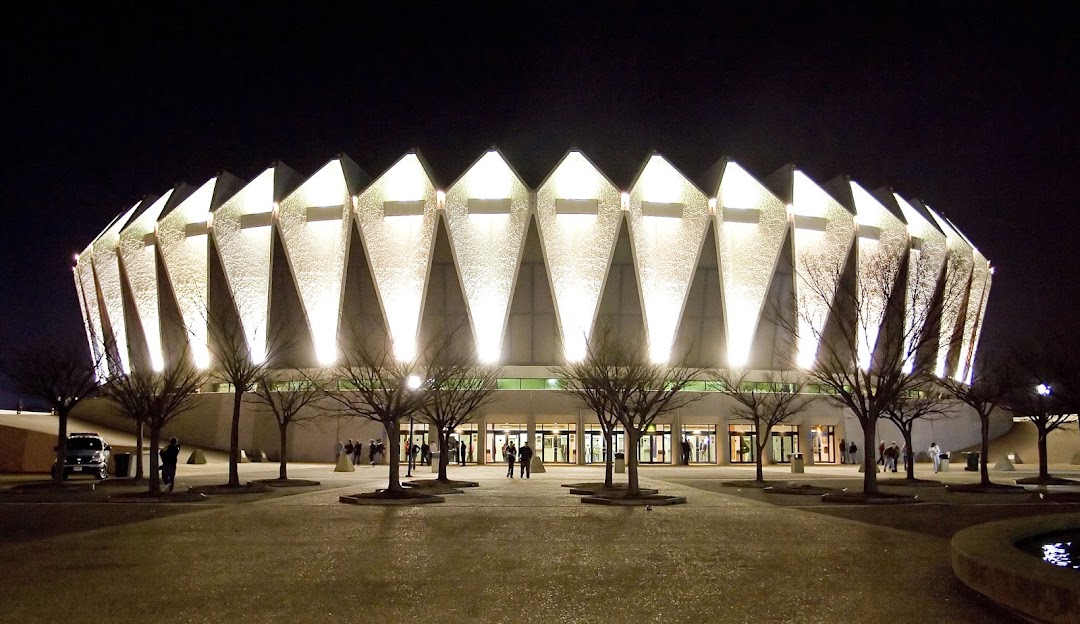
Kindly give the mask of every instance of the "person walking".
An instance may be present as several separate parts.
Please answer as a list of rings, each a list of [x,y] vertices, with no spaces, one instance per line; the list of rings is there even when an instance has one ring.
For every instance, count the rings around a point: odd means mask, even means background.
[[[682,456],[682,465],[689,465],[690,461],[691,453],[691,445],[688,439],[684,437],[681,444]]]
[[[363,444],[360,440],[357,440],[354,445],[353,449],[352,460],[353,465],[359,465],[361,460]]]
[[[459,466],[466,466],[466,454],[467,446],[463,440],[459,442],[458,454]]]
[[[370,465],[374,466],[376,462],[376,457],[377,447],[374,439],[370,439],[369,442],[368,458],[370,463]]]
[[[897,461],[900,454],[900,450],[895,441],[893,441],[888,449],[889,453],[889,462],[891,466],[891,471],[895,473],[897,470]]]
[[[938,473],[940,469],[941,455],[941,451],[936,442],[932,442],[928,450],[931,459],[933,463],[933,468],[935,473]]]
[[[514,478],[514,467],[517,451],[513,442],[510,442],[505,451],[505,455],[508,467],[507,476],[509,478]]]
[[[885,466],[884,453],[886,448],[884,440],[880,440],[878,448],[878,457],[877,464],[881,466]]]
[[[169,444],[164,450],[160,451],[160,455],[162,462],[161,471],[163,484],[167,486],[170,493],[174,488],[178,457],[180,452],[180,445],[176,437],[171,437]]]
[[[845,439],[842,439],[839,444],[839,452],[842,465],[847,463],[847,454],[848,446]]]
[[[425,441],[421,446],[420,449],[421,465],[429,465],[431,452],[429,443]]]
[[[530,478],[531,474],[531,460],[533,456],[533,450],[529,445],[527,441],[521,448],[519,452],[520,468],[520,478]]]

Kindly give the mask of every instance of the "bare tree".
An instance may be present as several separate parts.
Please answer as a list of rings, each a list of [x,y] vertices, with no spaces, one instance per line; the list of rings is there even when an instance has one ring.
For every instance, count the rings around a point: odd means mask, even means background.
[[[327,376],[321,371],[310,374],[302,370],[295,369],[287,375],[280,372],[264,372],[252,386],[251,397],[273,415],[277,424],[279,433],[279,480],[286,481],[288,455],[287,450],[288,430],[291,425],[315,420],[323,416],[322,412],[313,410],[304,411],[304,408],[311,406],[324,396],[323,389]]]
[[[613,477],[613,434],[618,423],[610,396],[606,389],[609,384],[603,383],[600,378],[608,371],[615,371],[614,367],[601,359],[610,357],[610,353],[594,353],[592,357],[588,357],[580,361],[568,363],[553,369],[553,373],[559,378],[564,392],[580,399],[597,417],[604,438],[605,472],[604,489],[614,488]]]
[[[1078,375],[1076,355],[1065,351],[1059,346],[1032,349],[1014,356],[1017,367],[1016,385],[1006,401],[1006,408],[1016,415],[1027,419],[1036,427],[1039,459],[1039,474],[1035,481],[1040,484],[1046,484],[1054,481],[1048,470],[1047,438],[1050,433],[1077,419],[1080,407],[1077,403]]]
[[[995,355],[984,353],[980,359],[980,363],[967,383],[946,377],[935,380],[945,392],[973,409],[980,418],[980,485],[985,488],[990,488],[996,485],[990,481],[988,467],[990,418],[993,412],[1004,405],[1009,396],[1015,391],[1016,376],[1001,358]]]
[[[339,381],[336,386],[325,386],[325,395],[341,415],[366,419],[382,425],[389,440],[390,452],[388,492],[399,494],[405,492],[400,483],[400,421],[419,411],[427,399],[427,392],[417,360],[401,361],[393,356],[390,344],[382,340],[352,340],[346,347],[332,373]]]
[[[149,492],[154,495],[161,492],[158,468],[159,462],[158,450],[162,428],[177,417],[195,407],[195,395],[207,381],[207,375],[195,367],[187,357],[166,364],[161,372],[137,370],[125,375],[117,375],[102,387],[102,394],[116,404],[122,413],[137,418],[141,418],[150,431],[150,465]]]
[[[423,385],[426,398],[419,406],[419,411],[423,419],[437,432],[439,448],[444,450],[440,453],[438,481],[448,482],[447,469],[449,458],[450,435],[457,428],[478,416],[482,409],[494,400],[501,369],[476,364],[475,358],[454,345],[453,332],[438,340],[438,346],[430,351]],[[411,457],[411,449],[405,450]]]
[[[765,380],[753,381],[748,380],[749,371],[715,371],[713,377],[722,384],[721,392],[735,401],[732,413],[736,418],[751,423],[757,438],[755,444],[756,482],[763,482],[763,454],[768,445],[771,432],[775,426],[785,423],[804,410],[815,398],[802,394],[806,383],[800,378],[782,373],[766,375]]]
[[[606,395],[606,407],[625,430],[627,455],[627,482],[626,497],[631,498],[640,496],[637,452],[640,438],[658,417],[677,410],[703,397],[700,393],[685,391],[688,384],[704,375],[701,369],[684,366],[682,362],[672,364],[652,362],[644,344],[631,345],[607,326],[600,326],[586,342],[585,356],[579,364],[570,364],[556,368],[556,374],[561,375],[568,391],[588,402],[586,388],[595,388]],[[600,406],[602,412],[605,407],[595,402],[590,407]]]
[[[884,407],[883,418],[893,423],[901,432],[910,461],[906,462],[905,471],[907,480],[914,481],[914,465],[915,453],[912,440],[913,427],[918,420],[933,420],[954,415],[948,406],[944,403],[933,382],[927,379],[923,383],[909,389],[906,394],[899,396]]]
[[[244,395],[252,390],[258,379],[271,369],[287,346],[280,330],[268,330],[265,353],[249,344],[245,331],[237,315],[224,312],[206,310],[205,314],[208,328],[209,348],[212,358],[211,376],[230,385],[233,396],[229,457],[229,475],[228,486],[239,487],[240,483],[238,467],[240,460],[239,425]]]
[[[14,392],[44,401],[57,414],[58,428],[56,450],[56,465],[59,469],[54,471],[52,477],[59,484],[65,477],[63,467],[66,457],[68,419],[71,412],[82,400],[94,396],[99,391],[97,372],[104,362],[105,356],[87,357],[86,347],[74,341],[49,340],[36,345],[12,350],[0,362],[0,370],[8,379]],[[103,347],[100,352],[107,353]]]
[[[845,275],[845,261],[830,262],[823,257],[807,254],[802,263],[800,290],[797,296],[797,320],[776,311],[769,312],[776,323],[791,334],[797,343],[818,345],[811,362],[803,362],[808,381],[822,387],[834,403],[852,412],[863,430],[863,491],[867,494],[879,493],[874,453],[877,421],[885,415],[886,409],[911,394],[935,372],[942,311],[958,304],[963,294],[963,284],[958,280],[939,279],[942,274],[919,252],[903,262],[881,252],[864,263],[854,280]]]

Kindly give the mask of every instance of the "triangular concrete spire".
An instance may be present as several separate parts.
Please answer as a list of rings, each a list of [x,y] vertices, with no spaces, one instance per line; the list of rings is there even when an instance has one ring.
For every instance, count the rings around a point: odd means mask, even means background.
[[[644,309],[650,356],[655,362],[668,362],[705,236],[711,221],[708,198],[686,177],[660,155],[654,154],[647,160],[629,193],[628,216],[639,283],[639,290]]]
[[[552,287],[566,360],[576,361],[584,357],[586,338],[590,335],[622,216],[620,191],[581,152],[573,151],[568,153],[537,191],[536,214]]]
[[[93,262],[94,272],[104,305],[104,316],[112,330],[113,349],[111,351],[118,360],[117,364],[119,368],[115,373],[127,374],[131,372],[125,320],[123,309],[123,300],[119,262],[119,252],[120,232],[142,205],[153,203],[155,198],[147,198],[131,207],[98,237],[93,246]]]
[[[716,221],[716,240],[722,283],[727,352],[724,365],[737,368],[747,364],[764,305],[789,226],[785,203],[734,161],[725,161],[717,192]]]
[[[495,363],[500,357],[511,297],[520,261],[530,210],[528,188],[496,150],[487,152],[462,175],[446,192],[445,213],[448,231],[477,346],[478,356],[482,362]]]
[[[395,357],[409,361],[417,355],[417,341],[423,295],[425,291],[433,244],[438,201],[437,192],[418,154],[410,152],[400,159],[361,193],[356,202],[355,212],[368,262],[388,327]]]
[[[200,367],[207,367],[210,362],[208,343],[207,312],[208,308],[208,239],[213,210],[242,187],[241,181],[226,172],[207,181],[158,221],[156,238],[174,298],[183,320],[183,324],[188,335],[188,345],[193,362]]]
[[[945,233],[947,250],[948,249],[939,336],[937,362],[935,374],[940,377],[949,375],[958,380],[964,380],[965,372],[958,364],[967,357],[962,348],[964,336],[965,314],[969,298],[972,294],[972,271],[974,264],[973,249],[969,242],[951,226],[946,219],[924,204],[925,209],[932,216],[940,230]]]
[[[269,302],[273,229],[273,223],[277,203],[299,180],[299,176],[291,169],[280,163],[275,163],[226,201],[213,212],[211,232],[238,315],[253,359],[260,360],[266,357],[268,336]]]
[[[299,293],[319,364],[326,365],[334,363],[338,357],[337,334],[340,317],[346,254],[350,229],[350,214],[353,203],[352,192],[366,182],[366,176],[345,156],[330,161],[280,202],[277,220],[288,262]]]

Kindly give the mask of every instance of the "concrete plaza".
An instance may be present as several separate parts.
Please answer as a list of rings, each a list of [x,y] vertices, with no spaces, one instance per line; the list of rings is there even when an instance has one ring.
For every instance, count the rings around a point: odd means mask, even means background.
[[[962,512],[942,497],[966,495],[937,492],[928,503],[883,509],[823,506],[816,497],[777,496],[718,487],[721,479],[753,477],[750,467],[644,468],[642,484],[687,497],[688,505],[647,509],[585,506],[561,484],[602,479],[601,468],[553,467],[529,480],[505,479],[503,466],[451,468],[451,477],[473,479],[482,485],[438,504],[412,507],[361,507],[339,504],[338,496],[385,486],[386,467],[359,466],[355,473],[333,473],[327,465],[291,465],[290,477],[322,480],[321,488],[277,491],[270,495],[217,496],[198,504],[96,503],[111,487],[45,504],[5,493],[0,499],[0,564],[6,571],[0,599],[0,622],[214,622],[267,621],[320,622],[859,622],[1010,622],[1012,618],[967,589],[954,577],[949,564],[949,519],[960,516],[963,524],[995,519],[1007,508],[1013,514],[1077,512],[1080,506],[1039,504],[1025,494],[966,501]],[[806,475],[790,475],[780,467],[770,468],[767,477],[837,485],[854,484],[859,476],[851,466],[812,467]],[[225,464],[180,467],[177,487],[224,482]],[[244,479],[276,477],[276,464],[243,464]],[[956,471],[942,475],[946,481],[973,481],[976,475]],[[1002,481],[1025,473],[995,474]],[[0,486],[19,480],[5,476]]]

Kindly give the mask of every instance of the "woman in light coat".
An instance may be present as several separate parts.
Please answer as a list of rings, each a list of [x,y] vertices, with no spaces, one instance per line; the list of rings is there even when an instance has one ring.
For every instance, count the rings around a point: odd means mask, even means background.
[[[941,451],[936,442],[932,442],[930,446],[928,451],[931,459],[933,463],[935,473],[939,472],[940,468],[941,455]]]

